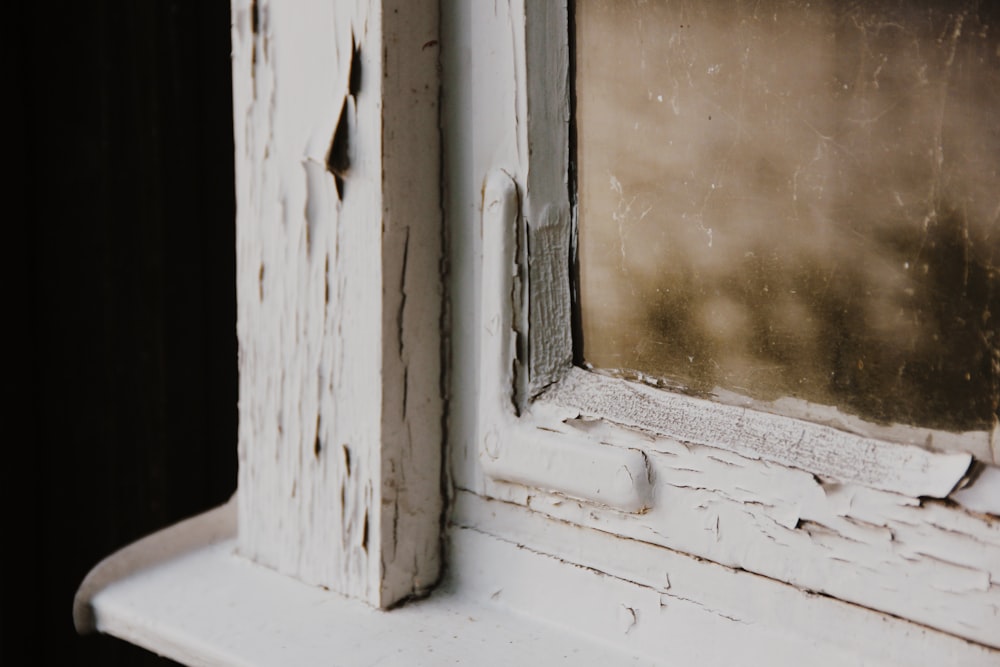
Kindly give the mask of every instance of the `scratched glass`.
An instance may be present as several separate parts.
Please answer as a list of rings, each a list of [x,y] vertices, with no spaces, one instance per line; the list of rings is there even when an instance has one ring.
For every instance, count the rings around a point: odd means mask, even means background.
[[[897,0],[868,2],[577,0],[575,66],[582,356],[592,366],[657,379],[695,395],[734,394],[762,401],[791,397],[874,421],[957,431],[993,428],[997,419],[1000,379],[1000,3]]]

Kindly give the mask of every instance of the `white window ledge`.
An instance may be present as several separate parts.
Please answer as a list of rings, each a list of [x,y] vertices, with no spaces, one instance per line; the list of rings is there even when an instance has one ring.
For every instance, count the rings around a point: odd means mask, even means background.
[[[583,637],[456,593],[445,586],[431,597],[385,612],[265,568],[237,555],[235,502],[220,507],[149,536],[108,557],[94,568],[81,585],[74,604],[74,620],[80,632],[101,631],[188,665],[426,665],[467,664],[486,665],[555,664],[591,665],[643,664],[618,651]]]
[[[449,536],[450,573],[432,596],[385,612],[262,567],[236,554],[236,510],[233,502],[145,538],[102,561],[83,582],[75,600],[74,621],[81,632],[100,630],[188,665],[546,665],[690,665],[765,664],[775,666],[933,664],[996,665],[996,651],[907,621],[672,551],[657,550],[657,571],[671,572],[663,592],[615,575],[613,562],[602,568],[577,566],[552,554],[552,543],[571,544],[609,556],[611,535],[547,520],[513,504],[460,496]],[[487,516],[511,528],[511,539],[497,538],[476,519]]]

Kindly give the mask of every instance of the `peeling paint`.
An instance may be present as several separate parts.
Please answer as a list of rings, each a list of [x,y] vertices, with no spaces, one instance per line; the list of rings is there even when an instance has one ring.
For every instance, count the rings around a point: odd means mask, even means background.
[[[438,579],[441,511],[440,441],[442,436],[440,234],[437,50],[420,47],[438,37],[437,3],[370,0],[309,1],[294,8],[267,0],[235,0],[233,36],[233,58],[237,188],[238,334],[240,345],[240,408],[239,551],[253,560],[303,580],[383,607],[431,588]]]
[[[483,376],[480,392],[481,466],[490,481],[485,492],[567,521],[684,552],[925,623],[988,644],[993,640],[1000,590],[990,583],[1000,562],[1000,526],[956,508],[921,500],[921,496],[948,494],[966,474],[971,456],[937,453],[830,431],[827,427],[666,394],[575,369],[516,417],[511,404],[513,356],[511,302],[504,298],[517,268],[512,255],[517,222],[516,189],[507,174],[495,172],[484,187],[483,243],[497,251],[483,259],[481,354],[497,371]],[[955,527],[948,536],[927,520],[945,510],[938,522]],[[730,411],[713,423],[712,409]],[[586,502],[564,503],[566,495]]]
[[[663,405],[652,388],[571,368],[572,351],[549,342],[572,330],[568,319],[536,327],[536,314],[570,312],[569,270],[549,269],[534,260],[537,249],[565,246],[568,266],[571,240],[545,237],[572,213],[563,145],[570,117],[559,62],[566,63],[559,4],[511,2],[483,6],[452,2],[449,35],[457,46],[444,63],[448,81],[468,81],[468,86],[446,94],[447,210],[450,224],[454,337],[449,434],[451,473],[457,486],[453,539],[485,542],[505,555],[466,563],[460,546],[454,563],[465,585],[482,586],[486,597],[502,589],[496,601],[559,623],[573,623],[628,646],[664,646],[648,637],[692,627],[686,618],[722,623],[727,637],[752,642],[796,641],[859,644],[857,662],[886,663],[933,655],[940,661],[995,662],[1000,606],[1000,529],[995,518],[951,502],[950,493],[971,481],[969,451],[940,451],[921,442],[902,447],[879,441],[886,433],[824,425],[676,396]],[[612,484],[623,454],[640,456],[643,463],[625,467],[623,493],[612,502],[602,495]],[[508,204],[489,193],[492,174],[505,173],[516,193]],[[494,216],[519,220],[513,238],[489,236]],[[594,585],[569,595],[540,573]],[[578,472],[589,458],[618,460],[608,471]],[[529,315],[528,342],[518,341],[525,301]],[[508,573],[509,563],[535,563],[523,572]],[[782,629],[776,636],[757,631],[767,622]],[[648,484],[636,505],[636,482]],[[704,645],[706,632],[694,632],[692,640]],[[692,562],[712,575],[692,575]],[[528,277],[526,301],[510,296],[520,294]],[[636,599],[616,595],[627,588]],[[567,598],[579,609],[567,611]]]
[[[637,610],[631,607],[621,604],[619,607],[618,617],[619,625],[623,634],[629,634],[638,622],[638,614]]]
[[[485,599],[500,588],[504,592],[490,600],[492,604],[542,617],[552,623],[567,625],[616,645],[636,659],[646,655],[652,664],[660,664],[665,656],[685,662],[779,664],[791,667],[804,664],[944,664],[993,665],[997,651],[893,617],[753,574],[637,540],[621,539],[601,529],[588,528],[551,518],[512,503],[487,500],[468,492],[459,492],[456,503],[454,540],[457,554],[455,584]],[[663,567],[670,569],[671,589],[662,586]],[[495,536],[498,531],[507,535],[506,540]]]

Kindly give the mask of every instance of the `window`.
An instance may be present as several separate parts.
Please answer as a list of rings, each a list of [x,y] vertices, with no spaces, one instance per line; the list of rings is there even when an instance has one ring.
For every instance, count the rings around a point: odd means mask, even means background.
[[[478,663],[484,646],[506,663],[565,658],[602,665],[620,660],[778,664],[878,662],[995,662],[1000,620],[1000,535],[995,506],[996,470],[961,451],[935,451],[653,387],[581,368],[573,347],[574,162],[571,151],[571,8],[564,3],[374,2],[300,5],[241,0],[234,5],[234,68],[240,216],[241,464],[238,537],[229,508],[159,536],[178,549],[200,540],[200,549],[98,594],[97,625],[178,654],[212,661],[224,652],[230,661],[287,663],[290,653],[371,663],[393,654],[428,656],[427,643],[455,659]],[[384,608],[428,591],[438,572],[437,538],[444,540],[445,579],[430,597],[382,614],[320,590],[319,585]],[[243,555],[313,585],[311,589],[233,556],[236,546]],[[447,254],[442,263],[438,218],[443,209]],[[138,548],[103,570],[140,561]],[[434,86],[440,47],[440,99]]]
[[[688,554],[901,617],[987,645],[997,646],[995,551],[983,561],[973,554],[980,539],[996,530],[996,520],[973,510],[997,513],[996,505],[982,506],[962,489],[992,458],[997,422],[987,394],[968,427],[991,429],[959,436],[908,428],[892,430],[850,418],[772,414],[777,407],[734,397],[728,404],[663,389],[664,381],[587,371],[573,364],[571,259],[577,245],[570,200],[572,169],[578,167],[581,187],[608,189],[608,174],[590,175],[584,141],[606,142],[598,127],[580,126],[580,164],[570,161],[569,17],[559,9],[527,7],[523,43],[513,37],[514,90],[499,85],[483,93],[484,105],[505,111],[488,113],[470,141],[488,160],[474,162],[475,173],[484,175],[480,349],[457,355],[460,370],[469,359],[481,358],[479,420],[477,460],[460,458],[455,474],[461,504],[482,505],[478,497],[495,498],[570,524],[617,534],[621,552],[644,551],[651,545]],[[592,27],[578,14],[577,48],[591,48],[576,75],[598,60],[617,85],[628,76],[613,71],[639,65],[609,61],[607,26]],[[699,4],[622,41],[640,47],[657,35],[659,49],[716,6]],[[656,13],[664,8],[656,3],[631,6],[580,1],[577,10]],[[627,163],[646,157],[640,140],[621,160],[647,180],[657,178],[649,166]],[[584,327],[617,331],[619,315],[598,314]],[[962,525],[964,546],[941,550],[949,526]],[[615,213],[588,191],[580,193],[581,206],[591,204],[613,219]],[[583,112],[594,112],[594,95],[576,91]],[[601,101],[610,115],[624,94],[616,93]],[[989,256],[990,234],[986,228],[976,250]],[[977,96],[967,91],[975,118],[982,117]],[[996,63],[990,59],[982,76],[995,77]],[[991,142],[994,133],[989,125],[980,129]],[[811,8],[796,15],[812,17],[819,11]],[[989,312],[989,303],[977,303],[978,312]],[[978,584],[965,578],[978,571]],[[483,530],[491,521],[474,521]]]

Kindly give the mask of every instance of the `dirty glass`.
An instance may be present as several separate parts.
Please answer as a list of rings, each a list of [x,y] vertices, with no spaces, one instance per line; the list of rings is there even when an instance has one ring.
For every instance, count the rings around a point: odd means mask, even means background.
[[[595,367],[652,378],[696,395],[731,392],[764,402],[789,397],[835,408],[877,423],[901,423],[952,431],[993,428],[1000,395],[1000,281],[1000,12],[997,3],[905,0],[872,2],[575,0],[575,79],[580,311],[583,359]]]

